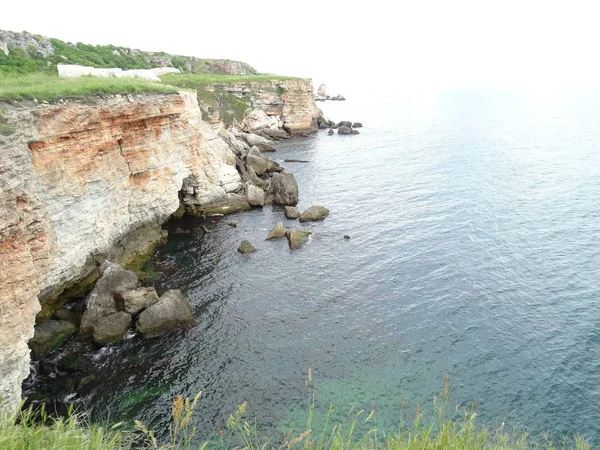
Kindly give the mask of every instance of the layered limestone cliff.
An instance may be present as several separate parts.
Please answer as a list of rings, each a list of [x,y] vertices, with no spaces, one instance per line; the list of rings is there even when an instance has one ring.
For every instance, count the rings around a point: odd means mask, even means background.
[[[273,129],[282,128],[292,135],[311,133],[318,129],[317,120],[319,116],[319,111],[313,98],[313,88],[311,79],[287,79],[279,80],[275,79],[271,81],[261,82],[229,83],[217,83],[207,88],[209,91],[233,95],[245,104],[247,108],[262,111],[270,118],[269,127]],[[250,128],[244,131],[255,131]]]
[[[60,104],[5,106],[4,117],[16,132],[0,140],[0,283],[0,395],[6,405],[20,400],[21,381],[29,374],[28,340],[32,337],[36,315],[42,306],[38,319],[48,318],[53,313],[53,302],[63,291],[86,277],[93,277],[97,264],[106,258],[124,258],[126,252],[142,251],[159,238],[161,225],[179,206],[179,194],[185,180],[194,180],[191,194],[198,205],[233,202],[243,188],[233,152],[222,138],[224,133],[219,124],[212,126],[202,121],[195,92],[187,91],[177,94],[145,94],[127,98],[119,96],[97,97],[87,102],[64,102]]]

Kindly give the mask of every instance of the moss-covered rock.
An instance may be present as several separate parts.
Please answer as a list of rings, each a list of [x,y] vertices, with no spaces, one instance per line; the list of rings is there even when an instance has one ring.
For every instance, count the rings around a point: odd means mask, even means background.
[[[329,215],[329,210],[323,206],[317,205],[313,205],[306,210],[299,216],[299,222],[316,221],[322,220]]]
[[[278,222],[274,227],[266,238],[266,240],[270,240],[283,237],[286,235],[286,229],[282,222]]]
[[[297,249],[301,247],[305,239],[311,235],[311,232],[300,230],[289,230],[286,234],[289,244],[289,249]]]
[[[240,253],[245,254],[255,252],[257,251],[255,247],[248,241],[247,240],[243,240],[237,250]]]
[[[76,331],[75,325],[70,322],[62,320],[49,320],[40,324],[35,327],[34,337],[28,342],[33,354],[37,358],[42,358],[53,350],[59,347]]]
[[[95,325],[92,332],[92,336],[95,343],[99,345],[104,345],[115,342],[121,341],[132,324],[132,318],[130,314],[126,312],[120,311],[113,314],[100,318]]]

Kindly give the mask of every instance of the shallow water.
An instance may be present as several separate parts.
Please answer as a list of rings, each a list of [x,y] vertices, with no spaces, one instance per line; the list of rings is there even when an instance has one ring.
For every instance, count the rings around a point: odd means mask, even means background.
[[[305,383],[307,369],[312,368],[319,408],[333,402],[339,411],[376,406],[381,427],[393,427],[402,415],[410,421],[416,404],[429,404],[449,376],[452,403],[468,406],[475,400],[480,423],[496,427],[502,423],[520,426],[537,435],[547,431],[553,436],[578,433],[600,443],[600,249],[600,151],[600,92],[529,95],[479,91],[456,92],[377,103],[330,102],[320,105],[331,118],[360,120],[365,126],[357,136],[318,135],[280,143],[272,157],[294,173],[300,187],[300,209],[319,203],[332,211],[325,221],[308,225],[286,220],[280,207],[268,207],[205,222],[211,234],[175,235],[174,229],[195,223],[173,223],[168,243],[157,258],[163,274],[156,287],[181,289],[188,295],[199,317],[199,325],[190,331],[148,341],[136,338],[94,354],[98,376],[86,398],[74,398],[93,409],[96,419],[140,418],[158,430],[166,426],[170,399],[179,392],[190,397],[202,390],[205,394],[197,420],[205,437],[212,433],[242,401],[249,401],[249,415],[269,427],[297,426],[306,416],[308,393]],[[277,221],[314,232],[302,249],[290,251],[285,240],[263,241]],[[236,253],[240,240],[249,239],[259,251],[248,256]],[[306,163],[282,163],[286,157],[310,161]]]

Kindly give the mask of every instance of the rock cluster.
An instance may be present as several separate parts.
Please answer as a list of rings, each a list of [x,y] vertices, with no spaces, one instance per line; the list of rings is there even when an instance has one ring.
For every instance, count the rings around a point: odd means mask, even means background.
[[[335,95],[331,96],[326,93],[326,86],[325,84],[321,84],[318,89],[317,93],[314,97],[315,101],[325,101],[329,100],[334,101],[342,101],[346,100],[344,96],[340,94]]]

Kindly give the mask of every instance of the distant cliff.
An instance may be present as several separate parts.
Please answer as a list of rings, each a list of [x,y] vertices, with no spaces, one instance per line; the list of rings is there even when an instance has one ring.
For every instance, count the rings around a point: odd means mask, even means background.
[[[207,59],[188,56],[171,55],[163,52],[152,52],[111,45],[96,46],[80,43],[66,43],[60,40],[24,32],[0,31],[0,72],[12,72],[23,73],[45,71],[56,71],[56,64],[75,64],[100,68],[143,69],[166,67],[179,68],[182,72],[193,73],[207,73],[237,75],[251,75],[257,73],[255,69],[248,64],[243,62],[221,59]]]

